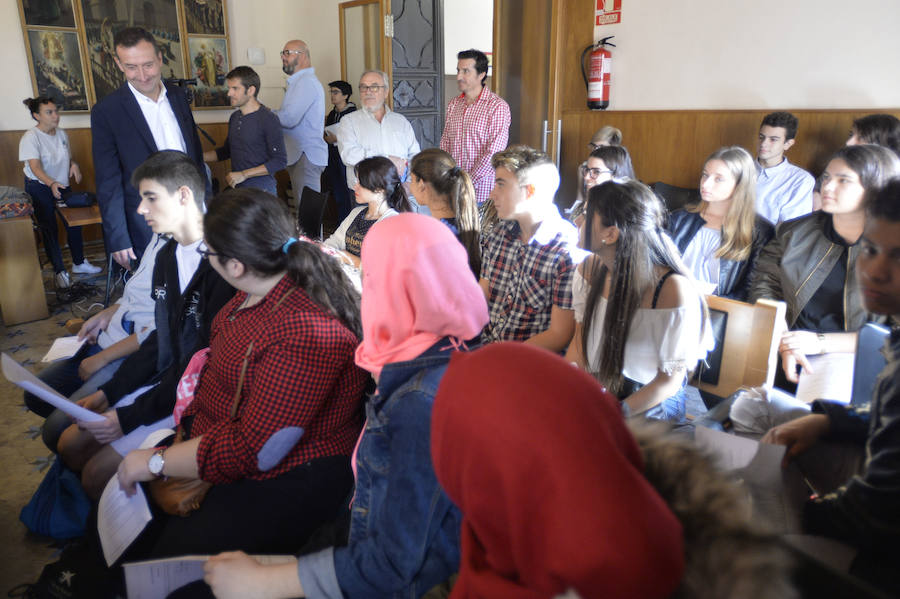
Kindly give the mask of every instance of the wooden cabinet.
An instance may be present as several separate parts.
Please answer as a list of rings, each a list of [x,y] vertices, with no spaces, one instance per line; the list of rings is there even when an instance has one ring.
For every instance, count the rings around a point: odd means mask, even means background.
[[[0,309],[4,325],[8,326],[49,317],[31,218],[27,216],[0,220]]]

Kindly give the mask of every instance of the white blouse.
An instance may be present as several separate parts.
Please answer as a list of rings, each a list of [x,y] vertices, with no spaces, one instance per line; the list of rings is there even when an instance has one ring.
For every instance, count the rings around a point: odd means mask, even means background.
[[[685,249],[683,256],[684,263],[691,271],[695,279],[706,292],[713,293],[718,285],[720,261],[714,254],[719,249],[721,242],[721,231],[705,227],[701,227]]]
[[[708,326],[701,339],[702,316],[701,303],[697,301],[678,308],[659,309],[639,308],[635,313],[625,345],[623,365],[623,376],[642,384],[648,384],[660,370],[670,375],[680,369],[693,369],[698,361],[705,358],[707,354],[714,346],[714,340]],[[607,300],[601,296],[594,314],[594,323],[588,339],[588,349],[587,364],[593,364],[598,358]],[[577,269],[573,279],[573,306],[576,322],[583,323],[590,284]]]

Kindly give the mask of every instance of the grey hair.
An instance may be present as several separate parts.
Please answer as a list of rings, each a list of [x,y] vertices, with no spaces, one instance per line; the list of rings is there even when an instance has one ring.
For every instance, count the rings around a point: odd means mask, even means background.
[[[368,69],[363,72],[360,77],[360,82],[364,76],[371,73],[379,75],[381,77],[386,88],[389,86],[389,78],[386,72],[381,70],[373,69]]]

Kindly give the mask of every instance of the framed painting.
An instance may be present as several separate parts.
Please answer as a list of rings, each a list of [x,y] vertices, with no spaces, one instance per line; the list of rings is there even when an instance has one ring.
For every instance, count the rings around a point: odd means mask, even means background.
[[[21,0],[20,4],[23,26],[43,26],[57,28],[76,28],[76,20],[74,12],[73,0]]]
[[[95,101],[99,101],[120,86],[125,80],[116,64],[113,43],[115,33],[124,28],[134,26],[143,27],[154,36],[162,56],[162,77],[180,79],[185,77],[184,58],[176,0],[119,0],[115,2],[96,2],[92,0],[82,0],[81,4],[88,59]]]
[[[195,108],[218,108],[230,106],[225,80],[225,76],[230,70],[226,38],[220,38],[189,36],[188,43],[189,59],[192,71],[191,78],[196,79],[193,91]]]
[[[51,97],[61,111],[87,111],[89,107],[84,67],[77,32],[73,31],[40,29],[36,30],[28,29],[27,34],[27,51],[35,94]]]
[[[188,34],[211,35],[226,35],[226,19],[224,7],[224,0],[183,0],[186,30]]]

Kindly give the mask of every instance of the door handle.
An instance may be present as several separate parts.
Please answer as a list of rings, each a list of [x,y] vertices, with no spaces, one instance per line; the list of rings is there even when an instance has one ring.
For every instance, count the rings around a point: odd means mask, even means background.
[[[548,143],[547,136],[553,131],[547,127],[549,123],[548,120],[544,120],[542,126],[542,138],[541,151],[545,153],[547,152]]]
[[[555,161],[558,170],[560,166],[561,143],[562,131],[562,121],[560,118],[557,122],[556,141],[556,148]]]

